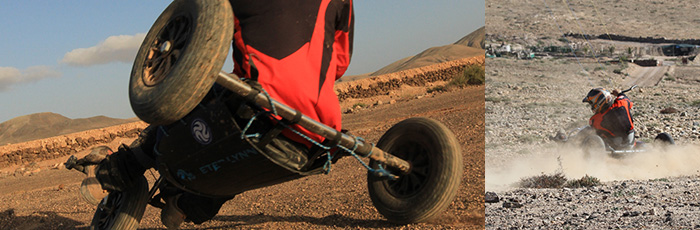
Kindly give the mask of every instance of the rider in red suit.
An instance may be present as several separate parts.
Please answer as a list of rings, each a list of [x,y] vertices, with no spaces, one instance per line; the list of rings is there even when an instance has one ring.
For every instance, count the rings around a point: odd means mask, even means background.
[[[583,101],[590,104],[592,110],[596,113],[589,119],[589,125],[595,129],[596,133],[604,139],[608,140],[606,142],[616,149],[632,148],[635,144],[634,137],[634,122],[630,111],[633,104],[624,94],[619,93],[615,90],[612,94],[603,88],[595,88],[590,91]]]
[[[233,47],[234,73],[241,77],[256,80],[271,97],[280,102],[300,111],[305,115],[337,130],[341,130],[341,115],[339,102],[333,88],[335,81],[343,75],[349,65],[352,48],[354,14],[351,0],[324,0],[302,1],[276,0],[263,1],[247,0],[230,0],[234,10],[235,24]],[[186,219],[198,224],[211,219],[216,215],[221,207],[229,198],[209,198],[187,193],[166,198],[166,205],[161,214],[161,221],[169,228],[177,228]],[[286,129],[281,133],[287,138],[310,147],[311,143],[294,133]],[[295,129],[317,141],[323,141],[321,137],[295,125]]]
[[[352,0],[312,0],[300,1],[278,0],[259,1],[251,0],[229,0],[234,11],[235,29],[233,44],[234,74],[257,81],[270,96],[280,102],[300,111],[305,115],[337,130],[341,129],[341,116],[339,102],[333,88],[335,81],[343,75],[349,64],[352,50],[354,19]],[[119,150],[102,160],[96,168],[96,176],[102,188],[111,191],[120,191],[132,185],[135,177],[142,176],[145,170],[155,166],[153,148],[157,138],[157,128],[150,127],[142,132],[142,136],[129,147],[121,146]],[[233,197],[214,198],[200,196],[182,191],[161,192],[166,204],[161,213],[161,220],[169,229],[176,228],[186,219],[198,224],[211,219],[217,214],[222,205]],[[311,143],[294,133],[286,129],[282,134],[292,142],[285,140],[271,143],[282,151],[285,144],[302,145],[290,149],[308,153]],[[321,137],[295,125],[295,129],[317,141],[324,141]]]
[[[305,115],[338,130],[341,128],[341,115],[339,102],[333,88],[335,81],[343,75],[349,64],[352,50],[353,28],[353,16],[351,0],[295,1],[282,0],[266,1],[231,1],[235,19],[235,29],[233,47],[234,73],[242,77],[256,79],[272,98],[300,111]],[[304,139],[286,129],[282,134],[295,141],[305,143]],[[305,130],[299,126],[295,126],[296,129],[318,141],[323,141],[320,136]]]

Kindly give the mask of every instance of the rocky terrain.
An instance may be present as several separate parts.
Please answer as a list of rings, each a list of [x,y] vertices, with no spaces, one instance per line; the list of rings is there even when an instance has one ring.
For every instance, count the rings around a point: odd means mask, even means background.
[[[697,183],[700,179],[700,172],[696,166],[700,159],[700,86],[699,67],[693,63],[681,66],[675,57],[651,56],[653,52],[638,56],[669,61],[661,74],[648,74],[653,80],[626,94],[635,103],[632,110],[638,140],[651,143],[658,133],[667,132],[676,140],[677,146],[665,148],[650,144],[648,152],[632,154],[619,158],[602,155],[584,158],[580,146],[559,144],[548,139],[561,129],[568,131],[585,125],[592,112],[581,100],[590,88],[599,87],[625,89],[650,70],[630,64],[603,62],[594,55],[544,56],[528,60],[518,60],[514,58],[487,58],[486,111],[486,229],[550,228],[571,229],[638,228],[669,229],[698,228],[698,194]],[[486,2],[487,45],[505,43],[522,46],[567,45],[569,40],[584,45],[585,40],[561,39],[564,33],[602,34],[613,33],[631,37],[647,37],[675,39],[696,39],[695,20],[684,16],[698,13],[693,11],[681,17],[679,12],[698,6],[684,1],[633,1],[617,0],[593,3],[586,1],[527,1],[517,2],[496,0]],[[519,183],[523,178],[560,173],[570,180],[588,175],[601,180],[602,185],[586,188],[560,188],[544,189],[522,188]],[[599,40],[587,42],[618,47],[614,50],[625,50],[629,47],[652,47],[648,44]],[[615,52],[622,57],[626,52]]]
[[[625,180],[608,182],[603,185],[589,188],[567,189],[520,189],[499,193],[498,201],[494,200],[486,204],[487,214],[486,229],[695,229],[700,228],[700,222],[697,217],[700,213],[700,195],[696,189],[700,184],[700,180],[696,176],[686,177],[664,178],[645,180]]]
[[[389,224],[374,208],[366,191],[366,169],[352,157],[343,158],[334,165],[330,174],[311,176],[285,183],[243,193],[224,205],[216,218],[202,225],[184,224],[183,229],[351,229],[363,228],[386,229],[484,229],[483,193],[484,189],[484,106],[484,86],[457,87],[438,91],[429,89],[446,84],[449,78],[436,77],[432,80],[418,80],[413,77],[422,78],[450,73],[462,73],[450,68],[463,68],[468,64],[483,65],[484,57],[451,64],[438,65],[414,70],[415,74],[398,74],[401,82],[407,81],[424,82],[416,85],[403,84],[398,88],[382,82],[393,82],[390,78],[380,76],[365,80],[368,85],[378,84],[380,90],[374,93],[352,94],[342,100],[344,128],[375,143],[382,134],[394,124],[407,118],[420,116],[436,119],[447,125],[455,134],[462,147],[464,159],[464,174],[456,199],[438,219],[425,223],[406,225]],[[2,160],[8,167],[0,167],[0,229],[86,229],[96,208],[79,198],[79,185],[84,176],[78,172],[65,170],[60,163],[66,160],[68,153],[79,157],[88,153],[90,146],[105,144],[115,149],[119,144],[133,141],[133,135],[143,128],[146,124],[139,122],[5,146],[0,155],[12,154],[26,160],[33,155],[38,156],[26,161]],[[150,229],[162,229],[159,209],[148,206],[140,227]],[[55,145],[68,149],[49,159],[42,157]],[[355,84],[348,88],[363,89],[362,84]],[[148,178],[154,181],[153,172],[146,172]]]
[[[599,35],[604,34],[616,34],[634,37],[663,37],[673,39],[697,39],[697,28],[700,16],[700,6],[695,2],[676,0],[663,1],[655,0],[607,0],[597,1],[575,0],[560,1],[544,0],[514,1],[502,0],[488,0],[486,4],[486,40],[497,38],[536,43],[541,40],[557,39],[565,33],[573,33]]]
[[[604,86],[621,87],[627,77],[612,71],[617,66],[594,63],[582,63],[583,70],[576,61],[564,59],[531,60],[489,59],[487,65],[486,110],[486,190],[496,192],[505,201],[512,200],[523,207],[512,206],[504,201],[486,204],[487,228],[501,228],[561,225],[572,228],[596,228],[619,227],[627,228],[684,227],[695,227],[694,215],[698,210],[696,205],[700,200],[696,184],[700,179],[697,165],[700,161],[700,85],[696,67],[675,67],[675,71],[656,86],[646,87],[626,93],[634,103],[633,112],[638,139],[650,143],[659,132],[667,132],[675,139],[678,146],[668,149],[655,148],[646,153],[640,153],[619,159],[600,155],[592,159],[584,159],[580,147],[556,143],[548,139],[560,129],[568,130],[585,125],[592,112],[581,100],[590,88]],[[517,182],[526,177],[562,172],[569,180],[588,175],[601,179],[603,186],[586,189],[518,189]],[[674,221],[665,221],[667,217]]]

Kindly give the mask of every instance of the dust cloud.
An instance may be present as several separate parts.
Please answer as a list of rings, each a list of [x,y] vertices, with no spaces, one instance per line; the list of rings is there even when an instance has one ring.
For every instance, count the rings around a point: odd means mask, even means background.
[[[524,178],[545,174],[549,175],[559,172],[563,173],[567,179],[578,179],[586,175],[596,177],[602,181],[629,180],[640,180],[695,175],[700,174],[700,145],[677,145],[676,146],[652,147],[647,152],[633,153],[620,158],[614,158],[604,154],[584,158],[581,150],[570,146],[553,149],[536,155],[524,156],[520,158],[515,158],[504,165],[491,167],[487,165],[485,179],[486,191],[502,191],[515,187],[517,182]]]

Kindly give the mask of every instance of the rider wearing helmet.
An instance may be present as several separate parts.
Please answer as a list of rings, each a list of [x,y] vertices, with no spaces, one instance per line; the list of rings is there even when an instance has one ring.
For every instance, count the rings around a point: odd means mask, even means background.
[[[595,114],[589,119],[589,125],[595,130],[597,135],[604,139],[613,149],[620,149],[631,148],[635,146],[634,135],[634,128],[633,119],[630,110],[633,104],[629,98],[623,93],[619,93],[616,89],[611,93],[603,88],[594,88],[587,93],[582,102],[590,104],[592,110]]]

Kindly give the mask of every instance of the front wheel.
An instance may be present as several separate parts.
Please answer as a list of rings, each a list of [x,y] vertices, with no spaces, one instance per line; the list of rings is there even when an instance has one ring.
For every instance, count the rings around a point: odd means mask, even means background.
[[[125,191],[121,192],[114,191],[101,200],[93,217],[90,229],[137,229],[146,208],[149,198],[148,183],[145,177],[142,176],[134,186]]]
[[[605,143],[601,137],[597,135],[588,135],[582,142],[582,146],[584,154],[584,158],[588,159],[592,157],[593,156],[600,154],[606,151]]]
[[[222,0],[198,0],[194,1],[176,0],[171,3],[157,19],[146,36],[135,58],[129,84],[129,96],[131,106],[134,112],[141,120],[154,125],[160,125],[169,124],[182,118],[200,103],[216,80],[218,74],[224,64],[233,35],[233,12],[228,1]]]
[[[383,135],[378,142],[377,147],[402,159],[408,161],[411,165],[411,170],[406,174],[402,174],[398,179],[393,180],[377,177],[372,174],[368,174],[368,188],[370,197],[377,210],[391,222],[402,224],[421,222],[432,219],[445,210],[454,199],[460,184],[463,171],[462,155],[459,143],[452,132],[442,124],[437,121],[426,118],[411,118],[396,124]],[[375,161],[370,161],[371,168],[378,168],[379,163]]]

